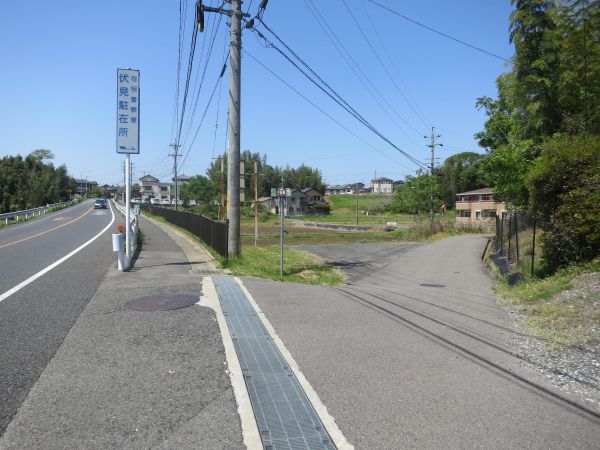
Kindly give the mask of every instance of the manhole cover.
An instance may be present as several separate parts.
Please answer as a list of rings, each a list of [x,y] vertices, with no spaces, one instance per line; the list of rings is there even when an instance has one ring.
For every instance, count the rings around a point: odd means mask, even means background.
[[[190,294],[164,294],[160,295],[154,295],[142,297],[131,301],[127,303],[127,309],[137,311],[166,311],[179,309],[188,307],[198,302],[200,298],[196,295]]]
[[[432,287],[443,288],[447,286],[440,284],[433,284],[423,283],[419,285],[421,286],[428,287]]]

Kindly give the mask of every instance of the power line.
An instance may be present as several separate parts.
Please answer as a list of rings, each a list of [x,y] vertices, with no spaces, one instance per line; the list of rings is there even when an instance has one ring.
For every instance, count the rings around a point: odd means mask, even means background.
[[[185,162],[197,137],[211,103],[214,96],[216,90],[220,83],[220,81],[224,74],[227,66],[224,61],[222,69],[216,83],[215,84],[208,101],[205,109],[196,130],[196,132],[181,163],[181,167]]]
[[[303,99],[343,129],[360,141],[393,162],[408,170],[411,170],[403,164],[392,158],[384,152],[371,144],[367,141],[355,133],[324,110],[305,96],[291,85],[256,58],[245,49],[243,51],[267,71]]]
[[[402,77],[401,72],[398,68],[387,47],[378,30],[378,28],[373,21],[364,3],[364,0],[361,0],[360,3],[366,17],[370,24],[373,31],[379,42],[381,48],[387,57],[390,66],[395,72],[395,79],[398,79],[402,85],[403,84],[406,91],[406,97],[403,93],[403,90],[399,89],[398,90],[400,94],[406,102],[409,107],[427,128],[429,121],[424,116],[416,101],[412,96],[408,87]]]
[[[386,137],[361,115],[345,100],[328,84],[304,61],[272,30],[260,19],[261,23],[293,56],[306,70],[301,67],[288,55],[259,31],[255,27],[251,30],[256,32],[268,45],[279,53],[298,70],[310,81],[367,128],[377,135],[395,149],[416,165],[423,168],[428,167],[399,147]],[[305,71],[308,70],[310,74]]]
[[[188,59],[188,66],[185,86],[180,117],[177,136],[176,139],[176,144],[179,145],[181,136],[186,106],[189,87],[193,65],[193,61],[194,57],[197,34],[198,29],[195,25],[193,28]]]
[[[196,110],[208,67],[218,32],[221,24],[222,16],[219,16],[218,21],[213,21],[213,25],[210,42],[205,61],[198,89],[196,93],[194,104],[187,126],[182,146],[185,147],[188,140],[192,125],[196,112]],[[204,40],[200,59],[202,59],[202,55],[204,51],[204,44],[207,40]],[[197,76],[195,81],[198,81]]]
[[[406,97],[390,73],[387,67],[383,62],[381,58],[373,45],[367,36],[362,27],[345,0],[342,0],[346,9],[350,15],[353,21],[359,30],[363,38],[386,74],[392,83],[400,93],[402,97],[409,106],[411,106]],[[418,116],[418,115],[413,108],[413,112]],[[424,125],[427,126],[429,125],[423,121]]]
[[[408,17],[381,4],[374,0],[367,0],[370,2],[389,12],[402,18],[410,22],[426,29],[449,39],[478,51],[499,59],[506,62],[509,62],[509,60],[503,57],[497,55],[488,51],[451,36]]]
[[[185,22],[184,20],[186,4],[183,0],[180,0],[179,5],[179,14],[180,18],[179,22],[178,45],[178,61],[177,65],[176,88],[175,92],[173,114],[171,135],[172,139],[175,137],[175,133],[179,111],[179,90],[181,67],[183,43],[185,32]]]
[[[341,41],[311,0],[305,0],[306,5],[315,18],[327,37],[334,47],[342,57],[353,73],[369,94],[381,109],[396,126],[412,141],[415,146],[420,146],[412,138],[396,121],[384,107],[372,91],[375,91],[392,112],[410,128],[416,134],[421,135],[422,133],[415,129],[405,118],[401,116],[391,103],[387,99],[365,73]],[[364,83],[363,78],[367,81],[371,88]]]

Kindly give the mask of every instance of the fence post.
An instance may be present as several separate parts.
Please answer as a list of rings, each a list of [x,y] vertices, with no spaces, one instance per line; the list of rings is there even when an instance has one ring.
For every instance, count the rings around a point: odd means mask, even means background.
[[[510,217],[509,215],[508,224],[508,244],[507,259],[510,263],[511,257],[511,242],[512,222],[512,218],[513,214],[512,211]]]
[[[501,217],[500,224],[500,255],[504,254],[503,253],[503,234],[504,230],[503,229],[504,221],[504,217]]]
[[[535,251],[536,233],[536,229],[537,219],[538,218],[534,217],[533,228],[533,237],[532,252],[531,271],[531,275],[533,278],[534,274],[534,269]]]
[[[517,211],[515,214],[515,249],[517,252],[517,264],[519,261],[519,224],[518,217],[519,219],[519,214]]]

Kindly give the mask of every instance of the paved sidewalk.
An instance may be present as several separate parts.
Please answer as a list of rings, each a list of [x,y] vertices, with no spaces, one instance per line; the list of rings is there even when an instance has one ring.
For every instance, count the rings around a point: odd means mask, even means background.
[[[196,305],[172,311],[141,312],[128,309],[127,304],[132,300],[151,295],[202,294],[201,274],[215,270],[206,253],[193,247],[185,249],[191,263],[173,238],[158,226],[143,218],[140,225],[146,240],[132,271],[123,273],[111,269],[20,409],[0,442],[0,449],[57,448],[181,448],[232,449],[244,448],[241,427],[230,379],[226,372],[225,354],[215,314],[211,309]],[[182,237],[174,238],[183,244]]]
[[[480,258],[486,239],[472,235],[464,235],[425,244],[370,244],[314,246],[310,249],[345,270],[349,274],[348,283],[338,287],[312,286],[243,277],[243,283],[290,352],[349,442],[359,448],[398,449],[485,448],[600,449],[600,414],[550,385],[533,363],[515,353],[512,342],[520,330],[514,328],[510,318],[498,304],[491,290],[492,281]]]

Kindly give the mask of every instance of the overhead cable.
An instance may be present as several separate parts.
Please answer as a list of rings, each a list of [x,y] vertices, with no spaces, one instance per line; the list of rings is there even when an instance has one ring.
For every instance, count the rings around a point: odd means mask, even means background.
[[[246,54],[258,64],[298,95],[328,118],[350,134],[363,143],[393,162],[403,167],[408,170],[412,170],[400,162],[392,158],[386,153],[374,146],[347,127],[309,99],[285,80],[270,69],[245,49],[242,50]]]
[[[451,36],[408,17],[398,12],[393,10],[386,6],[381,4],[374,0],[367,0],[383,9],[408,21],[426,29],[449,39],[478,51],[506,62],[509,62],[509,60],[501,56],[495,54],[483,49]]]
[[[264,28],[280,42],[293,57],[293,59],[284,51],[255,28],[251,29],[256,33],[267,43],[269,47],[273,48],[297,69],[312,83],[321,90],[351,115],[366,127],[399,152],[416,165],[425,169],[429,167],[399,147],[386,137],[359,113],[328,84],[304,61],[271,29],[265,24],[263,20],[258,19]]]

